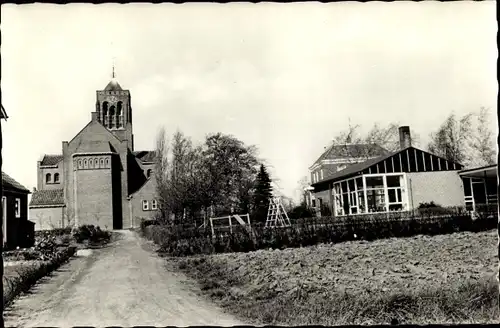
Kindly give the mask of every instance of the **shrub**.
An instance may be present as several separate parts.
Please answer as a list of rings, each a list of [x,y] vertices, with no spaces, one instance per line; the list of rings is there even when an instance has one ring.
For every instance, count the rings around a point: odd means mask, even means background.
[[[266,228],[261,225],[255,225],[251,234],[242,229],[238,229],[231,234],[211,236],[211,231],[207,229],[199,229],[185,225],[149,225],[144,227],[143,234],[160,246],[160,251],[175,256],[186,256],[198,254],[206,254],[232,252],[247,252],[262,249],[281,249],[291,247],[301,247],[330,242],[336,243],[354,240],[371,240],[395,237],[409,237],[420,234],[432,235],[445,234],[462,231],[482,231],[495,229],[498,223],[496,217],[489,216],[473,220],[468,213],[454,209],[441,208],[442,212],[431,212],[434,208],[431,203],[424,206],[428,215],[422,215],[417,211],[413,213],[386,213],[361,216],[334,218],[314,218],[297,220],[291,227],[281,228]]]
[[[70,246],[58,252],[49,260],[34,266],[22,269],[18,272],[20,276],[14,277],[4,277],[4,283],[3,298],[4,306],[8,305],[12,300],[15,297],[21,293],[26,291],[41,278],[55,270],[70,258],[73,256],[76,251],[76,247]]]
[[[110,232],[101,230],[99,226],[89,225],[81,225],[73,232],[73,236],[78,243],[83,243],[81,242],[87,241],[90,243],[98,243],[108,241],[111,237]]]

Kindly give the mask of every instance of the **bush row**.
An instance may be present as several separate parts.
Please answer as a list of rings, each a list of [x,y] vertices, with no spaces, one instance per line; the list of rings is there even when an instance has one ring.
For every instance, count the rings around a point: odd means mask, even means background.
[[[3,298],[4,306],[6,306],[18,295],[22,292],[25,292],[41,278],[47,275],[55,270],[70,259],[76,253],[76,247],[70,246],[60,252],[49,261],[41,262],[40,264],[23,268],[19,270],[19,276],[11,277],[4,277],[4,283]]]
[[[143,234],[155,243],[160,246],[160,251],[175,256],[183,256],[231,252],[247,252],[262,249],[281,249],[291,247],[301,247],[314,245],[320,243],[336,243],[355,240],[371,240],[395,237],[409,237],[421,234],[426,235],[446,234],[463,231],[479,232],[497,228],[498,223],[497,215],[484,216],[474,220],[468,213],[457,213],[452,215],[388,216],[360,216],[329,219],[322,218],[295,221],[292,226],[284,228],[266,228],[261,225],[253,226],[251,234],[241,229],[232,233],[212,235],[208,229],[200,229],[177,226],[169,226],[146,223],[141,226]]]

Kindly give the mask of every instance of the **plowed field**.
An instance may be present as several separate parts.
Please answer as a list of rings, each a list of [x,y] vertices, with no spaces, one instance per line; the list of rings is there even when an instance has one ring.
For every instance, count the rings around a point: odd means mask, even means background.
[[[394,238],[369,242],[361,241],[321,245],[303,248],[214,255],[181,261],[180,267],[199,280],[208,293],[239,314],[265,324],[309,324],[388,323],[393,320],[404,323],[475,322],[491,322],[499,317],[496,275],[498,271],[497,231],[478,233],[460,233],[436,236],[418,236],[410,238]]]

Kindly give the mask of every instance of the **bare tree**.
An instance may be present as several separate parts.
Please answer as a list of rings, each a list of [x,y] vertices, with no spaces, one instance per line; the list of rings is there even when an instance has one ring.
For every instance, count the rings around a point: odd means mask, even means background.
[[[161,128],[157,136],[156,140],[155,163],[155,176],[157,184],[157,194],[159,198],[159,202],[161,214],[160,218],[166,223],[169,219],[172,211],[169,192],[170,190],[170,181],[169,142],[164,128]]]
[[[370,158],[379,156],[385,153],[395,151],[400,148],[399,139],[399,124],[395,123],[391,123],[383,127],[379,123],[375,123],[371,129],[365,134],[360,133],[361,126],[357,124],[353,126],[349,120],[349,125],[347,129],[339,133],[333,140],[332,147],[336,147],[341,153],[342,157],[351,162],[363,161]],[[413,132],[412,141],[412,145],[419,145],[419,135]]]
[[[457,162],[467,167],[480,166],[492,164],[496,163],[495,156],[494,136],[488,125],[490,119],[489,112],[487,108],[482,107],[478,112],[471,112],[459,118],[453,113],[448,116],[435,133],[431,133],[431,141],[428,146],[428,150],[433,153],[449,160]]]
[[[496,149],[494,139],[495,137],[488,124],[491,120],[490,110],[482,106],[479,111],[474,115],[475,121],[475,132],[472,136],[470,143],[471,150],[473,155],[469,164],[476,166],[484,166],[496,163]]]
[[[441,156],[447,159],[464,165],[470,161],[469,155],[467,149],[473,129],[472,128],[473,113],[467,114],[460,118],[457,118],[456,114],[452,112],[445,120],[436,132],[431,134],[431,141],[428,146],[428,150],[436,155]]]

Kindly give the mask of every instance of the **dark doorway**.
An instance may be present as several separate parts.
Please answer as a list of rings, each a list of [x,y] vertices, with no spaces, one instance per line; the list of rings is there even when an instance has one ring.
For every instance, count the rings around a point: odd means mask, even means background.
[[[121,177],[123,170],[120,161],[120,157],[116,154],[112,159],[112,192],[113,214],[113,229],[118,230],[123,229],[123,224],[122,201],[122,194]]]

